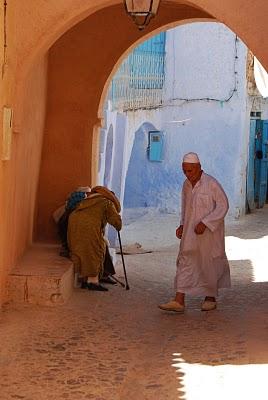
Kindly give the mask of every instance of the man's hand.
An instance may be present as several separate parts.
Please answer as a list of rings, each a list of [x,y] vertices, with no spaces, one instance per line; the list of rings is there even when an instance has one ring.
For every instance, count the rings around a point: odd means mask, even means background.
[[[176,230],[176,237],[179,239],[181,239],[183,231],[183,225],[180,225]]]
[[[200,235],[204,233],[207,227],[206,226],[203,222],[201,222],[197,224],[195,228],[195,230],[194,230],[197,235]]]

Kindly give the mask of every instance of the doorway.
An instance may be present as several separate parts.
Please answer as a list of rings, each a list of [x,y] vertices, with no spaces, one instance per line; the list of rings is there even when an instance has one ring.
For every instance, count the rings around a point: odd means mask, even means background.
[[[259,114],[253,117],[250,120],[249,149],[247,179],[247,208],[249,212],[255,208],[262,208],[267,201],[268,192],[267,191],[268,167],[268,120],[263,120],[259,118]]]

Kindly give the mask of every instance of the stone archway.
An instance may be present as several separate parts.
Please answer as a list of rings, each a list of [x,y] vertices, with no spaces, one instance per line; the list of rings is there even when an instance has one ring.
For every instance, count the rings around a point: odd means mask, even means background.
[[[48,63],[48,89],[47,108],[39,186],[38,199],[37,239],[48,240],[54,237],[55,230],[51,216],[52,211],[64,201],[66,194],[74,187],[81,184],[86,185],[93,183],[90,165],[91,156],[98,150],[92,146],[92,136],[93,128],[102,117],[102,106],[110,80],[117,65],[136,43],[153,34],[160,29],[164,30],[166,25],[155,30],[151,27],[151,33],[139,33],[133,25],[128,25],[129,37],[125,33],[126,25],[116,25],[112,22],[124,18],[122,7],[117,5],[100,11],[84,20],[63,35],[52,47],[49,52]],[[168,24],[173,24],[180,20],[184,22],[211,19],[207,13],[188,6],[178,7],[177,12],[171,13],[170,5],[166,10],[163,17]],[[98,29],[101,24],[102,30]]]
[[[215,20],[228,13],[224,7],[216,9],[210,0],[183,4],[176,1],[162,1],[158,16],[152,22],[145,32],[138,32],[132,22],[127,18],[121,1],[103,1],[96,2],[83,2],[74,10],[70,8],[67,14],[66,20],[55,23],[55,15],[66,11],[63,6],[55,9],[50,18],[47,14],[43,21],[47,28],[53,19],[55,24],[49,33],[42,38],[40,45],[30,52],[18,75],[23,77],[28,70],[27,66],[33,58],[38,56],[63,31],[71,28],[57,40],[50,50],[48,58],[48,93],[44,143],[39,185],[38,204],[39,215],[36,229],[39,237],[47,238],[51,237],[51,222],[48,223],[52,209],[56,207],[64,198],[64,193],[82,180],[89,184],[92,179],[88,161],[94,152],[92,145],[92,130],[102,116],[102,105],[110,79],[121,60],[132,47],[140,41],[165,27],[169,27],[175,24],[204,20]],[[20,130],[20,107],[18,103],[16,117],[14,122],[16,130]],[[31,47],[36,39],[34,34],[24,45]],[[82,89],[89,87],[88,100],[84,99],[85,95]],[[73,164],[69,171],[64,171],[68,160]],[[86,46],[82,44],[82,35],[89,38]],[[64,93],[65,89],[69,98],[60,99],[60,93]],[[236,23],[236,16],[231,14],[232,18],[229,26]],[[43,28],[41,23],[40,29],[36,33],[39,38]],[[17,94],[21,91],[23,86],[17,85]],[[56,182],[52,182],[49,177],[53,174]],[[87,59],[90,67],[86,70]],[[64,74],[62,68],[61,61],[64,66]],[[226,4],[230,9],[232,4]],[[92,63],[92,58],[98,62]],[[120,20],[120,24],[113,23]]]
[[[27,8],[23,2],[8,2],[7,15],[7,64],[4,60],[3,91],[1,98],[1,105],[10,105],[14,110],[12,159],[1,166],[0,177],[3,187],[9,187],[0,194],[1,220],[0,240],[3,250],[0,260],[1,272],[1,282],[4,282],[7,272],[16,262],[32,239],[33,233],[33,220],[37,220],[35,225],[36,237],[50,239],[54,236],[50,218],[52,210],[64,200],[67,191],[77,184],[90,184],[93,178],[90,163],[95,157],[97,142],[97,127],[101,123],[103,100],[110,80],[120,61],[134,45],[165,27],[180,23],[209,20],[221,21],[238,34],[266,67],[268,67],[268,56],[261,45],[266,42],[268,31],[266,19],[268,2],[258,0],[258,6],[254,0],[229,0],[219,3],[212,0],[196,0],[182,2],[178,0],[162,1],[158,15],[144,32],[139,32],[125,13],[121,0],[78,0],[74,8],[73,0],[46,1],[38,0],[28,0]],[[39,168],[40,168],[39,189],[37,194]],[[0,10],[3,16],[3,5]]]

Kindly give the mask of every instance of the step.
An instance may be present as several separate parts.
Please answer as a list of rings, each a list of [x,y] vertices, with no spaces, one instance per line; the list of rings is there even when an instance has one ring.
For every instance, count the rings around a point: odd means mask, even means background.
[[[69,259],[59,256],[59,245],[38,244],[34,244],[26,251],[21,261],[11,272],[8,278],[7,293],[9,302],[20,303],[29,303],[39,305],[45,305],[50,306],[64,304],[69,298],[73,292],[74,278],[73,264]]]

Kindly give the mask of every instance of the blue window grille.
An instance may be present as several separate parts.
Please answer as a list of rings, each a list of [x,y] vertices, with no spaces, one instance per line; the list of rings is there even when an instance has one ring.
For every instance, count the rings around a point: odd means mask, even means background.
[[[164,83],[165,71],[165,53],[166,33],[162,32],[146,41],[135,48],[131,54],[125,59],[119,68],[112,81],[109,93],[109,100],[111,101],[112,109],[117,109],[126,111],[129,110],[152,108],[156,107],[162,104],[162,91]]]

